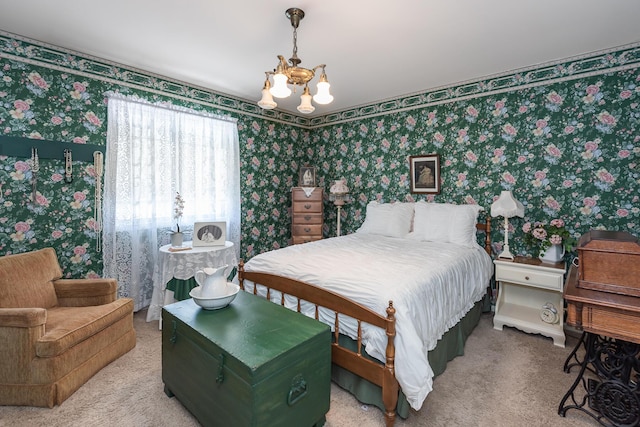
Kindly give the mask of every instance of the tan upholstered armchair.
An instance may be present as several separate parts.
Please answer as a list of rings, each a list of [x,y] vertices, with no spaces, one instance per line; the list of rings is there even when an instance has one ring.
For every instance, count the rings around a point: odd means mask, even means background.
[[[51,248],[31,252],[0,257],[0,405],[19,405],[52,407],[63,402],[99,370],[134,347],[136,342],[136,336],[133,327],[133,301],[128,298],[116,299],[116,279],[61,279],[62,275],[55,251]]]

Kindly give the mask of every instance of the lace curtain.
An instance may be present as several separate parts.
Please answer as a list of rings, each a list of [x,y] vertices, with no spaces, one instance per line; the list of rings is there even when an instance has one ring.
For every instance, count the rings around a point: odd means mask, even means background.
[[[239,259],[240,231],[240,201],[239,146],[237,126],[233,120],[191,111],[183,108],[151,104],[136,98],[110,94],[108,101],[108,121],[103,212],[103,250],[104,276],[118,279],[118,297],[133,297],[136,311],[150,305],[153,291],[153,276],[160,246],[169,243],[171,231],[177,229],[173,211],[176,193],[180,192],[185,202],[183,214],[179,224],[181,231],[185,232],[185,240],[190,240],[194,221],[227,221],[227,240],[233,241]]]

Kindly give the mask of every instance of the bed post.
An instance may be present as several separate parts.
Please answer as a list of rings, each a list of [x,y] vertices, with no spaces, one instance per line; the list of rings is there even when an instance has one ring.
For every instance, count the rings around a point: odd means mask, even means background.
[[[485,234],[485,249],[487,253],[491,256],[491,220],[489,216],[486,217]]]
[[[238,268],[238,278],[240,289],[244,291],[245,290],[244,285],[244,262],[242,259],[239,261]]]
[[[399,387],[395,374],[395,350],[394,339],[396,334],[395,327],[395,309],[392,301],[389,301],[389,305],[386,310],[388,323],[387,322],[386,333],[387,337],[386,358],[385,368],[383,372],[382,398],[385,408],[385,422],[387,427],[393,427],[396,415],[396,408],[398,399]]]

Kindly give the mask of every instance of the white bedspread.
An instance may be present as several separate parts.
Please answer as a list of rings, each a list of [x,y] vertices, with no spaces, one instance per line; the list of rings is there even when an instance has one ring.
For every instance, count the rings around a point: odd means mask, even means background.
[[[427,352],[433,349],[442,335],[460,320],[484,294],[493,271],[491,259],[481,247],[469,248],[447,243],[434,243],[357,233],[284,248],[254,256],[245,266],[245,270],[267,272],[293,278],[337,292],[364,305],[385,316],[390,299],[396,309],[395,368],[398,381],[412,408],[419,410],[433,385],[433,372],[428,362]],[[363,341],[367,353],[381,361],[385,361],[386,336],[381,328],[363,327]],[[341,318],[340,332],[355,338],[356,324]],[[333,315],[321,316],[321,320],[333,325]]]

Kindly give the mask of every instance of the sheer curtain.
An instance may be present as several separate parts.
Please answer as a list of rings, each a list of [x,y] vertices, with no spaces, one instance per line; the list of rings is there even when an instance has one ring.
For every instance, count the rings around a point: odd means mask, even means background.
[[[118,296],[134,298],[136,312],[150,304],[153,291],[153,271],[158,259],[158,248],[169,242],[169,233],[176,228],[173,210],[176,193],[180,192],[185,202],[184,211],[179,225],[188,240],[195,221],[227,221],[227,239],[235,244],[236,254],[239,259],[240,229],[240,201],[239,146],[237,127],[235,120],[200,113],[178,107],[151,104],[137,98],[111,94],[108,98],[108,119],[103,218],[103,250],[104,276],[118,279]]]

